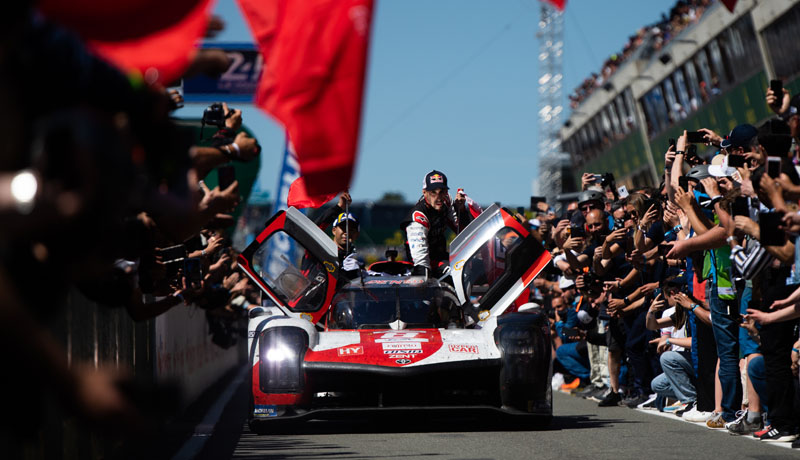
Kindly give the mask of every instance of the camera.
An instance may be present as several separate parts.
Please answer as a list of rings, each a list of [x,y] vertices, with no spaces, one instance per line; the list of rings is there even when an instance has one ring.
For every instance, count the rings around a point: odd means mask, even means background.
[[[615,183],[615,179],[612,173],[605,173],[603,174],[594,174],[595,183],[599,183],[601,187],[605,189],[607,187],[613,187]]]
[[[571,224],[569,230],[569,234],[571,237],[578,238],[582,238],[586,236],[585,230],[584,230],[583,226],[579,225]]]
[[[219,129],[225,128],[225,120],[233,113],[233,109],[229,107],[229,111],[226,117],[226,115],[222,103],[218,102],[214,102],[203,111],[202,124],[207,125],[215,126]]]

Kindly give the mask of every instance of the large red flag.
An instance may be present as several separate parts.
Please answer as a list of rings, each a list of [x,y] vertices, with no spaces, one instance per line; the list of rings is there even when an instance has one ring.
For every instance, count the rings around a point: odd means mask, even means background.
[[[152,82],[167,84],[179,78],[190,63],[196,51],[195,44],[205,34],[214,0],[171,0],[167,2],[156,0],[75,0],[68,2],[56,0],[41,0],[37,6],[46,16],[76,31],[87,43],[91,50],[126,72],[137,72]]]
[[[307,190],[307,185],[304,177],[302,176],[292,182],[288,193],[287,204],[296,208],[300,209],[309,207],[316,208],[320,207],[335,197],[338,193],[331,193],[323,195],[310,195]]]
[[[348,189],[354,167],[359,133],[370,26],[374,4],[373,0],[238,0],[266,62],[255,100],[257,105],[268,112],[284,125],[295,148],[309,195],[324,195]]]
[[[566,0],[543,0],[548,3],[549,3],[557,9],[563,12],[565,8]]]

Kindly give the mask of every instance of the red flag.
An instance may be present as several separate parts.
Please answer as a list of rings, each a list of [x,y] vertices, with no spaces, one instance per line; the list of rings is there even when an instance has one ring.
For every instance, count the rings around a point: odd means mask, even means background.
[[[558,10],[563,12],[565,8],[566,0],[543,0],[545,1],[553,6]]]
[[[722,2],[728,10],[732,13],[734,12],[735,6],[738,0],[722,0]]]
[[[289,190],[287,202],[288,206],[292,206],[299,209],[309,207],[314,208],[318,208],[332,199],[338,194],[338,192],[322,195],[309,195],[307,190],[305,178],[302,176],[292,182]]]
[[[295,148],[308,191],[313,195],[323,195],[348,189],[355,161],[361,115],[369,33],[374,0],[238,0],[264,58],[265,68],[255,99],[256,105],[268,112],[284,125]]]
[[[38,5],[41,12],[53,20],[73,29],[84,39],[91,50],[126,72],[136,72],[147,77],[147,81],[167,84],[179,78],[194,57],[196,42],[204,35],[214,0],[171,0],[167,2],[156,0],[116,0],[112,2],[97,0],[76,0],[68,2],[56,0],[41,0]]]

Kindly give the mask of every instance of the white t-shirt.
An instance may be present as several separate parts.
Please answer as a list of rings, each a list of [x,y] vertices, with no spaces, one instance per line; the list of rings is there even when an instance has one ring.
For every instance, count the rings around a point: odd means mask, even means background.
[[[668,335],[672,338],[687,338],[686,328],[688,325],[687,321],[682,328],[676,328],[673,326],[661,328],[661,335]],[[674,315],[677,307],[670,307],[662,312],[662,318],[668,318]],[[685,347],[681,347],[676,345],[671,345],[671,351],[680,352],[686,351]]]

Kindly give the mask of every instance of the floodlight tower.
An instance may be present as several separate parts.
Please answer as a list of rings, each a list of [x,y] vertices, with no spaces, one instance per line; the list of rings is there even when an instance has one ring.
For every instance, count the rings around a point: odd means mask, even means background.
[[[538,182],[534,183],[534,194],[547,196],[551,205],[558,204],[554,202],[556,195],[562,193],[562,171],[568,164],[568,156],[562,153],[559,135],[563,105],[562,89],[563,77],[563,14],[546,1],[541,1],[540,6],[540,18],[537,34],[539,45],[538,65],[539,69],[538,90],[539,121],[538,125],[539,143],[538,149],[539,167]]]

